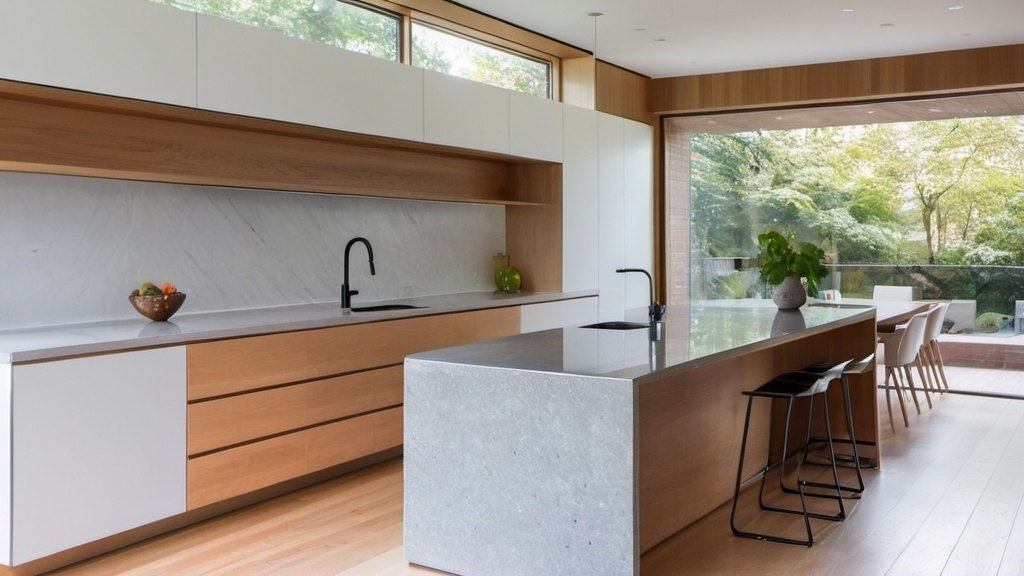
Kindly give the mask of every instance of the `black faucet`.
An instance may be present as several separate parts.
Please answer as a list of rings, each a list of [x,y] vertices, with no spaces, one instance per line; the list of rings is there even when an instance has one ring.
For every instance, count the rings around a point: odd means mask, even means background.
[[[623,268],[615,270],[618,273],[639,272],[647,276],[649,283],[649,293],[650,297],[649,312],[650,321],[652,326],[661,319],[665,311],[665,305],[659,303],[655,301],[654,294],[653,279],[650,273],[644,269],[636,268]]]
[[[344,313],[350,312],[351,306],[351,296],[358,294],[358,290],[351,290],[349,286],[349,262],[350,250],[355,243],[360,242],[364,244],[368,254],[370,271],[371,275],[375,275],[375,269],[372,248],[368,240],[362,237],[355,237],[348,242],[345,248],[344,255],[344,279],[341,288],[341,307]]]

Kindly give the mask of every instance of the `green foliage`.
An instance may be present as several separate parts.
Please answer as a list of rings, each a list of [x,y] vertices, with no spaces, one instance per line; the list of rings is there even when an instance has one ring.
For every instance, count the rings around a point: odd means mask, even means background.
[[[753,254],[755,232],[767,228],[791,228],[799,238],[815,238],[825,248],[831,263],[876,263],[1024,264],[1024,201],[1014,197],[1024,191],[1024,116],[726,134],[695,134],[691,136],[691,244],[695,257],[741,257]]]
[[[413,23],[413,46],[412,53],[414,65],[496,86],[542,97],[549,97],[550,79],[550,68],[548,63],[532,59],[471,40],[428,25]]]
[[[979,314],[975,321],[975,330],[984,333],[994,333],[999,331],[1012,317],[990,312]]]
[[[808,291],[816,294],[818,283],[829,274],[829,270],[822,264],[825,256],[823,249],[808,242],[801,242],[795,251],[787,238],[777,231],[769,231],[758,235],[758,243],[760,250],[758,257],[761,278],[773,286],[781,284],[787,277],[796,276],[806,278]]]
[[[159,3],[220,17],[249,25],[272,29],[287,35],[318,43],[326,44],[394,61],[398,61],[398,18],[392,16],[336,0],[151,0]]]
[[[743,299],[750,298],[756,295],[758,291],[758,286],[751,279],[750,275],[743,272],[736,271],[715,278],[713,299]]]

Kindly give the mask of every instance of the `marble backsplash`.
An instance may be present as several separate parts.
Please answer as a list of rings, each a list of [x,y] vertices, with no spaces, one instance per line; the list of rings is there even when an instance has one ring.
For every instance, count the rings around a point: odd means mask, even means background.
[[[188,298],[179,314],[338,301],[343,275],[343,252],[349,238],[365,236],[373,246],[377,276],[370,276],[364,247],[356,244],[351,251],[350,284],[359,291],[356,302],[494,289],[492,254],[505,250],[504,209],[500,206],[411,201],[208,187],[34,174],[0,173],[0,329],[139,317],[126,298],[143,281],[174,283]]]

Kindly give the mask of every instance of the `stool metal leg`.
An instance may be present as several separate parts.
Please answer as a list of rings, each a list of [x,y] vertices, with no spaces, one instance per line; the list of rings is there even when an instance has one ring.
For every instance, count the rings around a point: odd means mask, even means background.
[[[800,493],[802,496],[836,500],[838,504],[838,512],[834,514],[827,514],[812,512],[806,512],[806,506],[802,513],[813,518],[834,521],[843,521],[846,517],[844,499],[838,473],[831,430],[830,418],[826,393],[812,395],[809,399],[810,405],[808,416],[808,423],[807,442],[810,443],[811,426],[813,422],[813,412],[814,398],[818,395],[822,398],[826,432],[826,436],[822,439],[828,448],[828,455],[829,465],[832,471],[833,483],[806,481],[801,479],[798,465],[797,482],[797,489],[791,488],[785,485],[782,478],[780,478],[780,488],[783,492],[793,494]],[[820,488],[835,491],[836,494],[804,491],[804,487]],[[798,514],[802,511],[782,508],[765,508],[778,512]],[[804,452],[804,458],[806,458],[807,445],[805,443]]]
[[[780,467],[783,477],[785,472],[785,462],[788,449],[788,440],[791,414],[794,401],[794,397],[787,397],[788,402],[787,406],[782,457],[778,462],[773,463],[770,453],[765,466],[747,480],[743,480],[743,466],[745,458],[745,451],[748,439],[753,397],[749,395],[741,444],[741,449],[730,522],[732,533],[737,536],[782,543],[806,546],[811,547],[813,543],[813,536],[806,507],[806,503],[801,485],[799,490],[802,512],[807,539],[803,540],[782,537],[768,534],[743,531],[737,528],[735,519],[740,490],[742,485],[760,475],[762,480],[758,498],[761,509],[771,511],[775,509],[765,506],[763,501],[765,476],[767,472],[776,467]],[[801,513],[786,509],[776,510],[788,513]]]
[[[855,469],[856,479],[856,486],[840,486],[842,491],[852,493],[845,498],[858,499],[864,490],[864,485],[861,461],[858,450],[860,442],[857,441],[852,413],[848,376],[844,374],[841,379],[848,439],[833,439],[834,443],[851,444],[852,456],[834,454],[833,459],[836,463],[847,463]],[[810,444],[826,442],[826,438],[810,436],[810,421],[807,444],[809,448]],[[804,463],[813,465],[818,463],[808,461],[809,449],[805,454]],[[833,488],[827,485],[823,487]]]

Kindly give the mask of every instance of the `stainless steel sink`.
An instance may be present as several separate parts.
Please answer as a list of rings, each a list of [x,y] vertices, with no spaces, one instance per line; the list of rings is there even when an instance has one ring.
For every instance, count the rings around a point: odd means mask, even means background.
[[[386,304],[382,305],[378,305],[361,307],[353,307],[350,309],[354,312],[368,312],[391,311],[428,308],[425,306],[418,306],[406,304]]]
[[[586,328],[612,330],[630,330],[648,328],[649,325],[645,323],[618,321],[607,321],[581,326],[581,328]]]

